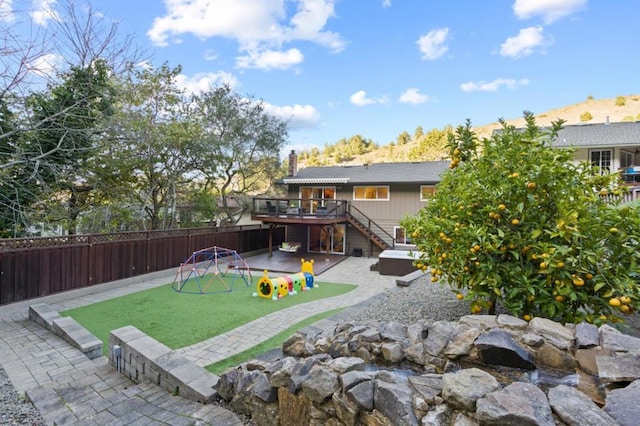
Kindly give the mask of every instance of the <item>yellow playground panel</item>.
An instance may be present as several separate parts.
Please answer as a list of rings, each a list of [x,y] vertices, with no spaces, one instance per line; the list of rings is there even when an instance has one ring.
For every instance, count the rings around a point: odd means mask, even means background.
[[[274,300],[289,295],[294,295],[300,292],[312,289],[314,287],[318,287],[314,282],[314,277],[313,266],[314,260],[306,261],[301,258],[301,272],[294,274],[281,276],[273,278],[269,278],[267,270],[264,270],[264,274],[259,280],[257,284],[257,292],[252,295]]]

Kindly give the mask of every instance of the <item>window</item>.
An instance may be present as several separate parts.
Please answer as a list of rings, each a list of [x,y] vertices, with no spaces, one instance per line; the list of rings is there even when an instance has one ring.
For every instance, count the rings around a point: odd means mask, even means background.
[[[625,150],[621,151],[620,166],[621,168],[625,168],[634,166],[634,152],[624,151]]]
[[[336,187],[300,187],[300,194],[302,211],[306,213],[316,213],[319,206],[320,207],[325,207],[328,200],[334,200],[336,196]]]
[[[394,226],[394,236],[396,243],[397,244],[401,245],[405,245],[412,244],[410,237],[406,235],[404,227],[400,226]]]
[[[389,200],[389,187],[387,186],[374,187],[356,186],[354,189],[353,200]]]
[[[435,194],[437,188],[433,185],[421,185],[420,190],[420,201],[427,201],[432,198]]]
[[[593,165],[600,168],[602,174],[611,172],[611,168],[612,150],[590,150],[590,160]]]

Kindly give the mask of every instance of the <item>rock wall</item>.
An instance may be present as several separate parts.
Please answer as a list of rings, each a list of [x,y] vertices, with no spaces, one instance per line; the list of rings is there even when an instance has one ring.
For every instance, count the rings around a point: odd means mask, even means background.
[[[392,322],[364,325],[344,323],[329,330],[298,332],[283,344],[284,357],[274,361],[252,361],[223,372],[215,390],[237,412],[248,415],[260,426],[335,425],[532,425],[637,425],[640,417],[640,339],[625,335],[607,325],[599,327],[585,323],[565,326],[539,317],[527,322],[511,316],[472,315],[456,321],[419,322],[408,326]]]

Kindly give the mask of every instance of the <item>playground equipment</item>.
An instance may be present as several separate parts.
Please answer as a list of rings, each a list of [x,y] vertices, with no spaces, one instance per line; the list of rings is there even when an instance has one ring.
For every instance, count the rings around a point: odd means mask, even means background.
[[[313,264],[315,260],[306,261],[301,258],[301,272],[291,275],[280,276],[272,279],[268,277],[268,271],[264,269],[264,275],[259,280],[257,284],[257,292],[252,295],[274,300],[287,295],[294,295],[299,292],[309,290],[315,287],[319,287],[314,282]]]
[[[226,292],[231,292],[236,281],[242,281],[248,288],[252,282],[251,272],[247,264],[235,250],[215,246],[194,252],[185,262],[181,263],[171,287],[177,292],[193,294],[210,294]]]

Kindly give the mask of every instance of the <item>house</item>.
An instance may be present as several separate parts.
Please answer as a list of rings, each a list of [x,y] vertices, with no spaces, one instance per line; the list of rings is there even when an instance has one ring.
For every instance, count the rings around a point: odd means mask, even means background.
[[[556,139],[552,141],[552,146],[561,148],[572,147],[576,148],[575,161],[588,161],[598,166],[603,170],[620,172],[622,179],[631,186],[640,186],[640,122],[622,122],[610,123],[607,119],[606,123],[571,125],[564,126],[558,133]]]
[[[302,248],[310,252],[324,252],[333,254],[377,256],[381,251],[389,249],[408,249],[412,247],[410,237],[405,234],[400,222],[405,216],[417,213],[435,191],[435,186],[440,180],[440,175],[448,168],[449,162],[424,162],[382,163],[346,166],[312,167],[296,170],[297,161],[292,150],[289,163],[295,166],[290,168],[289,175],[280,182],[287,186],[287,197],[283,199],[254,198],[252,218],[274,227],[286,225],[287,241],[299,243]]]
[[[252,218],[272,227],[287,226],[287,241],[294,242],[307,251],[349,255],[366,255],[375,257],[383,251],[390,249],[408,249],[412,247],[410,238],[399,224],[405,216],[417,213],[433,193],[442,173],[447,169],[449,162],[413,162],[368,164],[353,166],[309,167],[297,171],[297,158],[293,150],[289,159],[289,175],[280,182],[287,186],[287,197],[282,199],[268,198],[254,198],[253,203]],[[640,122],[569,125],[560,130],[552,147],[576,147],[575,161],[591,161],[605,170],[618,171],[629,186],[628,200],[640,200]]]

